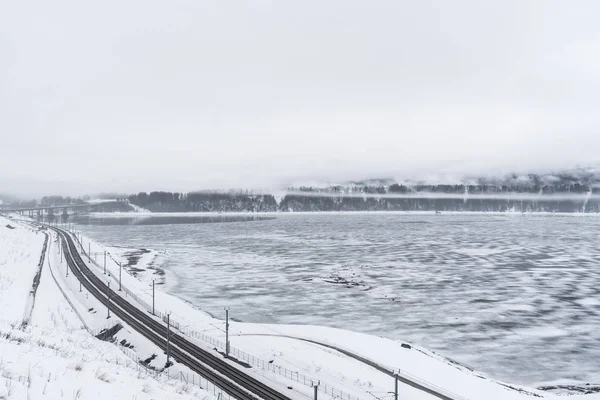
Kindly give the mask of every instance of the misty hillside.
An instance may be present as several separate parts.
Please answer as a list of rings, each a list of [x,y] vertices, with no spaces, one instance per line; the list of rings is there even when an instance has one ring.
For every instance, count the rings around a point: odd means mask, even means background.
[[[512,175],[502,178],[476,178],[467,183],[454,184],[396,183],[390,180],[365,181],[326,187],[290,187],[287,194],[278,201],[270,194],[254,194],[243,191],[224,193],[201,192],[189,193],[153,192],[128,196],[132,204],[152,211],[257,212],[364,211],[412,211],[543,212],[600,212],[600,201],[593,196],[600,193],[600,176],[589,170],[578,170],[573,172],[549,175]],[[469,198],[476,194],[489,196],[489,198]],[[412,198],[409,196],[419,193],[423,198]],[[439,198],[439,194],[450,195],[451,198]],[[558,199],[550,201],[546,200],[560,194]],[[513,194],[516,198],[506,198]]]
[[[131,195],[110,193],[99,196],[106,199],[127,198],[131,205],[121,203],[101,207],[96,211],[109,212],[119,212],[134,211],[134,206],[154,212],[305,212],[332,211],[419,211],[492,212],[537,212],[600,213],[600,175],[590,168],[555,174],[536,174],[520,175],[514,174],[499,178],[471,178],[455,184],[427,182],[399,182],[389,179],[368,180],[334,185],[288,187],[283,198],[267,193],[255,193],[244,190],[224,192],[214,192],[208,191],[183,193],[162,191],[144,192]],[[77,198],[54,196],[46,196],[39,200],[10,202],[14,205],[28,207],[84,203],[89,197]]]

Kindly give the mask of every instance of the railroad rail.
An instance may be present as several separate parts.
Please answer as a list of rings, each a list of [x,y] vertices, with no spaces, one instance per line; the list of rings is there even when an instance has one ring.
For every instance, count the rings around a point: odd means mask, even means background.
[[[235,399],[242,400],[292,400],[290,397],[269,386],[227,362],[223,359],[202,348],[176,332],[171,331],[169,336],[171,342],[170,353],[175,360],[188,367],[208,380]],[[71,271],[88,291],[100,301],[108,305],[111,312],[161,349],[166,351],[167,343],[167,327],[164,323],[128,301],[112,289],[108,289],[106,285],[95,273],[91,271],[83,260],[71,235],[62,229],[43,224],[38,224],[56,232],[61,239],[65,257]]]

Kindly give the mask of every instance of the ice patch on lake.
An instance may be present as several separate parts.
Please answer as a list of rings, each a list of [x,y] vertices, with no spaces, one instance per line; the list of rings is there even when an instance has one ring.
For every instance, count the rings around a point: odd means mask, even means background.
[[[505,249],[481,248],[459,248],[451,250],[456,253],[465,255],[470,256],[487,256],[496,254],[500,254],[506,251]]]
[[[513,332],[519,336],[529,336],[539,338],[554,338],[564,336],[568,336],[569,332],[565,330],[556,328],[551,326],[544,327],[540,327],[524,329],[518,329]]]

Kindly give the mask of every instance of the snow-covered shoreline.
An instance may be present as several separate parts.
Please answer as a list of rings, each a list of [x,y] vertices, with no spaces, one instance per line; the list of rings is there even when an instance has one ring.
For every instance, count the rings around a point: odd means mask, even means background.
[[[95,217],[130,217],[134,218],[155,217],[188,217],[201,216],[212,217],[235,216],[263,216],[268,217],[302,215],[405,215],[413,215],[417,216],[422,215],[435,215],[496,216],[550,216],[593,217],[595,218],[600,217],[600,213],[583,213],[535,212],[519,212],[515,211],[497,212],[450,211],[437,212],[435,211],[330,211],[296,212],[295,211],[285,212],[280,211],[274,212],[150,212],[93,212],[88,214]]]
[[[106,249],[107,257],[122,265],[125,270],[145,283],[150,284],[154,280],[157,285],[164,285],[168,283],[170,286],[176,285],[176,277],[162,267],[166,255],[162,252],[155,249],[145,248],[136,248],[121,246],[102,246],[94,241],[95,248],[100,252]]]
[[[380,365],[451,394],[458,399],[522,399],[535,397],[556,398],[554,394],[498,382],[420,347],[408,343],[345,330],[315,326],[242,323],[231,320],[230,325],[231,345],[234,350],[243,352],[250,357],[301,375],[311,377],[354,397],[364,399],[393,391],[393,379],[388,375],[353,358],[307,340],[341,348]],[[156,312],[170,311],[181,332],[207,346],[205,336],[224,342],[224,321],[209,315],[187,302],[156,288]],[[43,306],[35,308],[31,329],[54,326],[57,320],[70,321],[65,329],[56,332],[55,337],[69,337],[75,330],[79,338],[88,337],[87,346],[113,352],[80,328],[81,322],[56,293],[50,294],[53,283],[45,269],[38,295]],[[102,304],[78,291],[78,282],[72,277],[64,279],[60,279],[78,304],[79,312],[91,319],[90,325],[100,328],[98,314],[104,313]],[[8,259],[19,259],[21,254],[37,254],[41,235],[20,225],[17,231],[4,229],[0,222],[4,242],[19,240],[26,231],[30,237],[40,236],[32,242],[22,240],[20,252],[8,251]],[[123,273],[122,285],[143,303],[151,304],[151,289],[147,279],[142,280],[130,273]],[[134,332],[124,329],[115,336],[117,340],[135,344],[142,351],[153,351]],[[399,389],[401,399],[433,399],[431,395],[402,384]],[[255,366],[255,373],[275,382],[298,385],[294,381],[268,371],[260,371],[260,361]],[[107,260],[108,279],[118,283],[120,255]],[[83,235],[83,249],[97,253],[104,247]],[[48,250],[49,258],[58,270],[63,269],[55,244]],[[30,286],[30,279],[35,272],[35,262],[26,262],[32,276],[24,275],[23,282]],[[20,271],[0,261],[0,273]],[[157,366],[164,362],[164,354],[152,362]],[[98,261],[94,272],[102,275],[102,267]],[[586,395],[584,399],[599,400],[600,395]],[[152,257],[140,258],[142,265],[151,261]],[[50,310],[60,306],[60,317]],[[4,246],[0,251],[0,260],[6,251]],[[11,298],[4,297],[4,303],[13,302]],[[39,261],[33,255],[26,260]],[[20,318],[15,314],[9,319],[15,320]],[[0,339],[1,346],[7,346],[4,340]],[[10,349],[1,354],[12,354]],[[4,323],[5,330],[11,324]]]
[[[365,365],[342,356],[343,362],[337,365],[338,354],[333,361],[321,353],[331,354],[332,350],[323,348],[315,350],[316,345],[293,339],[294,337],[316,341],[326,344],[340,346],[347,350],[358,354],[392,370],[406,371],[410,375],[442,387],[465,398],[477,398],[483,391],[493,398],[491,392],[498,391],[497,395],[501,398],[522,398],[522,393],[511,389],[510,394],[504,393],[509,388],[515,388],[527,392],[545,396],[552,395],[537,390],[495,381],[487,378],[480,372],[473,371],[456,363],[427,350],[411,344],[412,354],[407,356],[406,342],[376,337],[370,335],[319,326],[264,324],[231,321],[231,342],[233,347],[264,360],[271,360],[287,368],[313,373],[316,378],[331,382],[358,396],[362,396],[371,389],[377,387],[381,390],[389,389],[389,377],[369,367],[364,371]],[[156,304],[158,309],[171,311],[173,320],[179,322],[184,328],[184,332],[193,332],[208,335],[224,343],[223,320],[210,315],[192,304],[162,291],[157,291]],[[134,285],[133,292],[149,293],[143,286],[136,289],[137,282],[131,281],[128,285]],[[465,380],[469,381],[472,390],[464,392]],[[91,241],[94,247],[94,240],[84,236],[84,243]],[[315,364],[315,360],[322,358],[328,360]],[[371,349],[378,349],[375,356],[371,353]],[[368,381],[360,378],[364,375],[369,376]],[[361,371],[360,376],[354,376],[357,370]],[[348,387],[348,380],[355,383]],[[440,378],[448,375],[453,379]],[[353,365],[348,372],[348,364]],[[459,370],[458,376],[452,375]],[[399,359],[406,360],[398,364]],[[292,360],[287,357],[291,354]]]

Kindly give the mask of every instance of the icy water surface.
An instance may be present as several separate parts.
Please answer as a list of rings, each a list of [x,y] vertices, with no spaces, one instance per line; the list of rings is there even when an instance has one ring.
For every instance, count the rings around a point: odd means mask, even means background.
[[[163,267],[178,277],[177,285],[168,289],[214,315],[222,315],[223,306],[231,307],[231,315],[243,321],[326,325],[411,341],[497,378],[516,383],[535,385],[562,379],[579,382],[599,382],[600,376],[600,217],[505,215],[328,214],[292,215],[283,214],[274,219],[205,223],[129,224],[104,223],[100,220],[81,220],[83,232],[105,244],[167,250],[168,257]]]

